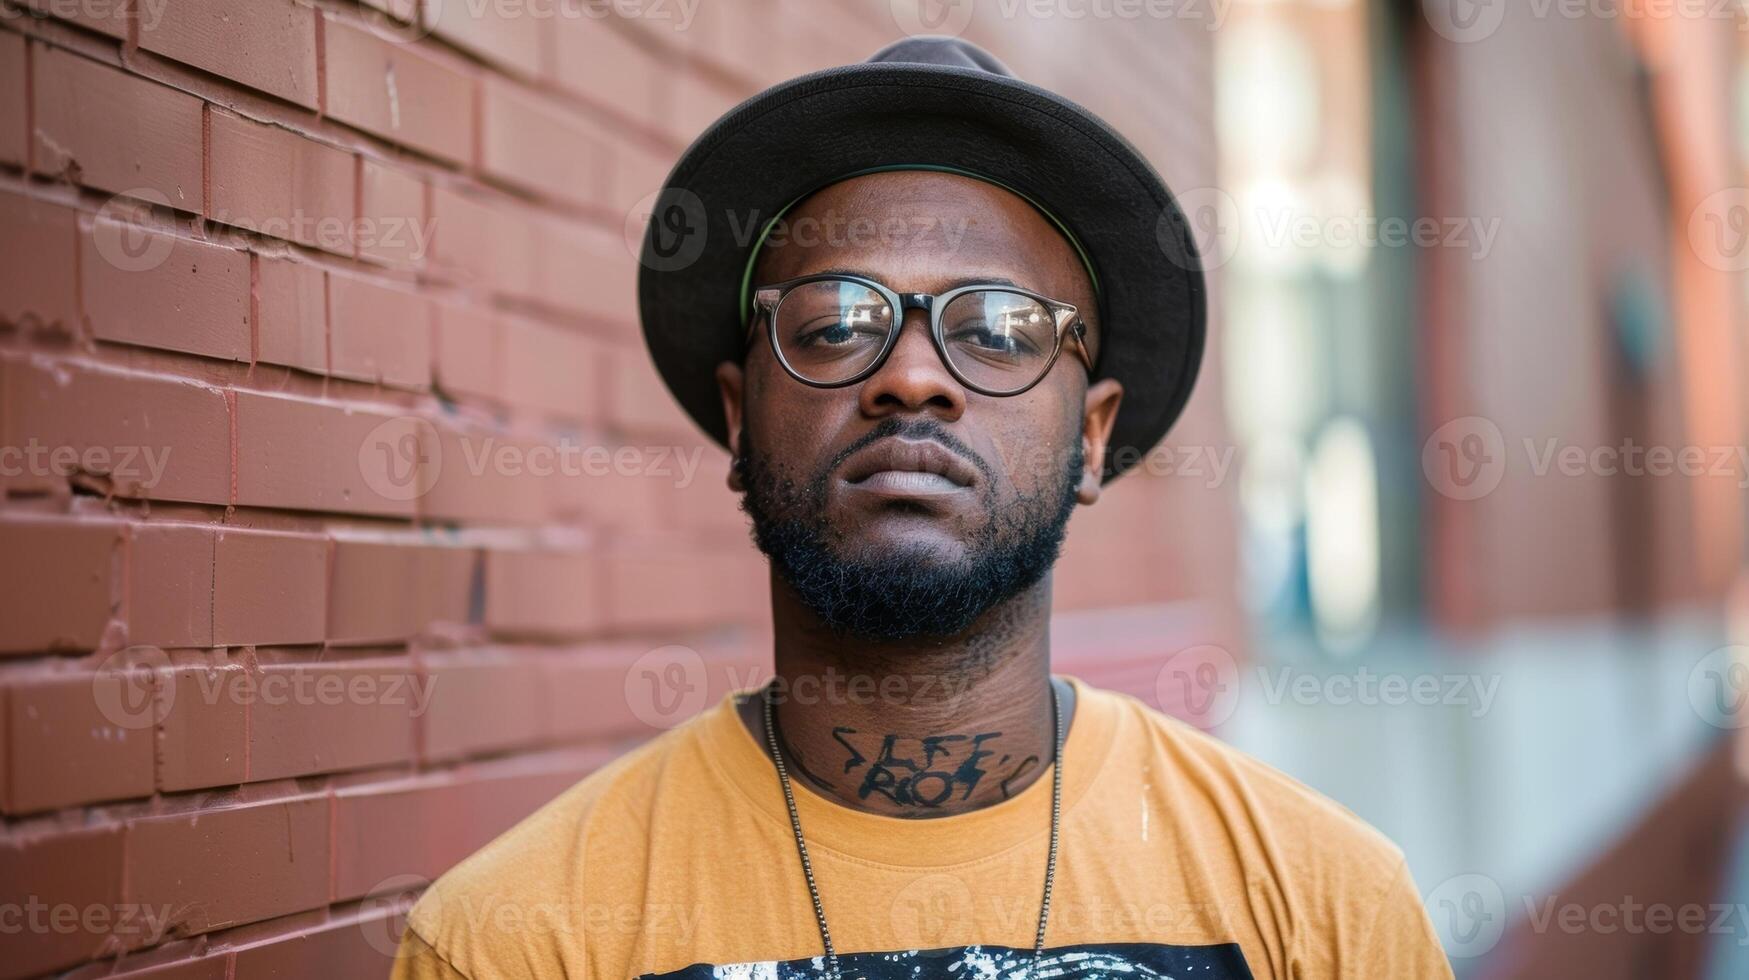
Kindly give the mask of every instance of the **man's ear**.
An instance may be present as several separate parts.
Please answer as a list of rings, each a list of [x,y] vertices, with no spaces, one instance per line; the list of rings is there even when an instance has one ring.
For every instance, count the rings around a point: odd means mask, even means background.
[[[1094,382],[1088,386],[1084,406],[1082,439],[1085,462],[1076,498],[1081,505],[1095,504],[1099,498],[1109,437],[1117,416],[1123,393],[1122,384],[1114,379],[1106,378]]]
[[[733,458],[738,458],[740,454],[743,419],[743,388],[745,376],[741,365],[731,361],[724,361],[718,365],[715,373],[726,421],[728,448]],[[730,489],[740,493],[745,489],[740,482],[739,467],[731,465],[727,482]]]

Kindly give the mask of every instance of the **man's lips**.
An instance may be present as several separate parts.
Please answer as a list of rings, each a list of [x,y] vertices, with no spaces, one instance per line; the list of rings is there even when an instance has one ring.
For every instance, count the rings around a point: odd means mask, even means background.
[[[965,459],[934,440],[913,441],[888,436],[849,456],[842,467],[842,479],[854,488],[884,495],[912,497],[954,493],[967,489],[979,479],[978,470]]]

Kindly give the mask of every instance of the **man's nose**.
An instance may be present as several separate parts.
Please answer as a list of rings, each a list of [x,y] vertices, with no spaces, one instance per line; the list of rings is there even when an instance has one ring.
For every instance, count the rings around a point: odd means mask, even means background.
[[[965,409],[966,391],[947,369],[930,338],[928,312],[920,309],[907,310],[892,350],[880,369],[862,383],[859,398],[861,410],[869,417],[880,417],[897,412],[912,413],[930,412],[940,419],[950,421],[958,419]]]

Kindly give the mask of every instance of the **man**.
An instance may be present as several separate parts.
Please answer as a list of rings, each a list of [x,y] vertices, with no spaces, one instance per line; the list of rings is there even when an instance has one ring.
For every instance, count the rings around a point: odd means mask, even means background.
[[[1169,192],[1136,152],[1085,110],[1016,80],[974,45],[933,38],[899,42],[867,62],[780,85],[729,113],[688,150],[670,177],[646,241],[640,298],[647,341],[668,385],[694,418],[733,452],[732,479],[771,565],[776,679],[762,690],[740,693],[581,782],[440,880],[412,911],[396,973],[404,977],[704,978],[709,977],[1450,977],[1399,850],[1336,804],[1142,704],[1049,672],[1050,573],[1069,516],[1164,434],[1187,398],[1203,345],[1202,275]],[[732,235],[722,215],[756,216],[761,235]]]

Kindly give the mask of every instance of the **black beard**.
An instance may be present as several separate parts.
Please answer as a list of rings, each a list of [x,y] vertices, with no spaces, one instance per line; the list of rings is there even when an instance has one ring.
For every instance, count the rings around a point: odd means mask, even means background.
[[[745,489],[741,507],[751,518],[753,540],[797,597],[827,628],[845,637],[885,643],[962,635],[981,615],[1037,584],[1058,558],[1084,465],[1084,455],[1077,437],[1059,479],[1036,494],[998,501],[996,483],[986,471],[983,494],[987,519],[967,543],[967,557],[950,563],[934,559],[933,553],[893,549],[880,553],[845,554],[833,545],[844,537],[825,514],[829,475],[845,454],[877,438],[898,435],[956,443],[937,422],[887,419],[838,458],[827,463],[805,486],[777,470],[754,448],[749,430],[742,433],[742,452],[733,463]]]

